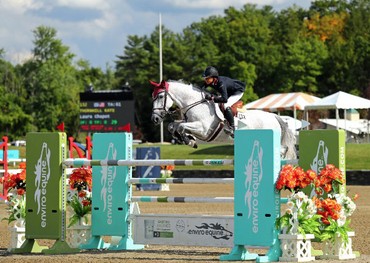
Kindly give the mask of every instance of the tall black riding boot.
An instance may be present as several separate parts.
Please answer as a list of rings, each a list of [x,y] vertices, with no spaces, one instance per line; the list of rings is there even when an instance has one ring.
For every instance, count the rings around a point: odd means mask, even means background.
[[[235,125],[234,122],[234,117],[232,111],[230,107],[227,107],[225,110],[224,115],[230,126],[231,130],[229,136],[230,134],[233,138],[234,136]],[[226,133],[228,133],[227,131]]]

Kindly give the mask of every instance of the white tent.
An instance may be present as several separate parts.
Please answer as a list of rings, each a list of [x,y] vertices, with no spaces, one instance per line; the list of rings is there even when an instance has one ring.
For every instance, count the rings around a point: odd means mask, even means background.
[[[335,109],[336,113],[337,127],[338,128],[339,113],[339,109],[370,109],[370,100],[359,97],[345,92],[340,91],[336,93],[323,98],[320,100],[313,103],[309,105],[306,105],[304,109],[306,113],[306,120],[308,120],[308,110],[333,109]],[[344,119],[346,119],[346,111],[344,111]]]

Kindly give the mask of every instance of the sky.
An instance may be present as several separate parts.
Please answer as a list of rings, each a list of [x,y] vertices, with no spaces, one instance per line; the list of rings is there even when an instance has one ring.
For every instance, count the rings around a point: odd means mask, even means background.
[[[277,11],[288,8],[294,4],[306,9],[310,6],[311,0],[0,0],[0,49],[5,49],[5,59],[15,64],[21,63],[30,57],[31,51],[34,46],[33,42],[34,38],[33,31],[39,26],[48,26],[57,30],[57,39],[61,39],[63,44],[69,47],[71,52],[76,55],[76,59],[84,59],[90,62],[91,66],[104,69],[108,66],[114,68],[117,55],[122,55],[129,35],[135,35],[142,36],[151,34],[159,23],[159,13],[161,16],[162,25],[174,32],[181,33],[183,29],[195,22],[200,22],[202,18],[206,18],[212,15],[223,15],[225,9],[231,6],[237,9],[248,3],[255,4],[259,8],[265,5],[270,5]]]

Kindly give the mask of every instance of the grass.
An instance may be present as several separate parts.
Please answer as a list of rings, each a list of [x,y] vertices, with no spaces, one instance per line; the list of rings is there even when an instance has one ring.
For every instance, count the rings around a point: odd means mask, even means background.
[[[370,144],[346,144],[346,168],[349,170],[370,170]]]
[[[233,146],[232,144],[224,144],[220,145],[210,144],[203,144],[199,145],[198,149],[193,149],[187,146],[181,145],[175,145],[147,144],[142,144],[136,147],[160,147],[161,159],[231,159],[234,157]],[[346,168],[349,170],[370,170],[370,144],[346,144]],[[191,169],[206,169],[221,170],[232,169],[232,166],[214,167],[204,166],[194,167]],[[186,167],[176,167],[176,169],[190,169]]]
[[[184,145],[158,144],[141,144],[134,147],[160,147],[161,159],[232,159],[234,155],[233,146],[232,144],[200,144],[197,150]],[[354,144],[346,144],[346,166],[348,170],[370,170],[370,144]],[[205,166],[197,166],[192,169],[215,169],[221,170],[232,169],[232,166],[213,167]],[[20,157],[25,159],[25,147],[20,147],[10,146],[9,149],[18,149],[20,152]],[[178,166],[176,169],[190,169],[186,166],[182,167]]]

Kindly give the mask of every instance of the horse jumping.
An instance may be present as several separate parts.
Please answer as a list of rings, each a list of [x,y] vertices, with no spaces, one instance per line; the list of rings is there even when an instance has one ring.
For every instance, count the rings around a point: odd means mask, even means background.
[[[207,142],[227,139],[230,136],[223,132],[224,120],[223,115],[220,110],[213,101],[206,101],[204,91],[190,84],[186,84],[180,81],[164,81],[157,83],[149,81],[154,89],[152,96],[153,100],[152,121],[156,124],[160,124],[166,115],[172,115],[170,108],[175,104],[181,112],[182,120],[172,122],[168,125],[168,129],[173,136],[180,139],[183,143],[197,149],[196,139]],[[296,155],[295,144],[296,140],[294,135],[285,122],[276,114],[258,110],[249,110],[245,112],[237,112],[236,123],[242,122],[244,127],[248,129],[275,129],[281,131],[281,145],[282,152],[281,154],[283,159],[296,159]]]

